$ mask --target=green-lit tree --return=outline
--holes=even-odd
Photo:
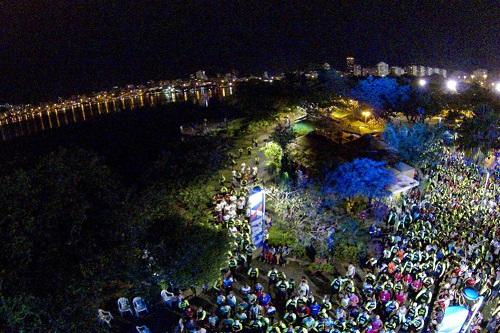
[[[206,185],[206,177],[188,184],[177,183],[172,189],[165,184],[152,186],[142,193],[136,208],[135,216],[137,229],[136,234],[142,253],[148,252],[146,260],[147,269],[151,276],[156,275],[158,280],[163,280],[171,282],[179,286],[188,287],[192,285],[200,286],[204,283],[214,281],[220,273],[220,268],[226,264],[225,252],[229,250],[229,241],[226,233],[214,227],[213,218],[211,214],[213,189]]]
[[[265,146],[261,148],[261,150],[266,158],[266,162],[268,167],[272,172],[279,173],[279,172],[281,168],[281,163],[283,155],[283,150],[279,144],[275,142],[268,142]]]

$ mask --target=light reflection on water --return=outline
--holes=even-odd
[[[176,93],[164,91],[160,91],[152,93],[145,93],[128,97],[118,97],[86,102],[76,102],[57,109],[45,109],[37,108],[31,111],[20,114],[0,114],[0,140],[5,141],[18,137],[33,134],[48,129],[56,128],[70,124],[80,122],[106,114],[113,113],[138,111],[146,107],[152,107],[179,102],[191,102],[205,107],[209,105],[211,99],[216,98],[220,99],[233,94],[233,87],[226,88],[224,87],[215,89],[198,89],[194,91],[187,91]]]

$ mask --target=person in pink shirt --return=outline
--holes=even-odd
[[[411,286],[414,292],[418,292],[422,287],[423,284],[421,280],[420,279],[416,279],[418,280],[415,280],[411,282]]]
[[[411,275],[410,274],[406,274],[403,278],[404,283],[408,286],[408,285],[412,283],[413,279]]]
[[[406,300],[406,296],[405,293],[401,292],[399,292],[395,295],[395,299],[399,304],[400,305],[404,304]]]
[[[380,301],[384,304],[388,302],[391,298],[391,293],[387,290],[382,290],[381,292],[380,290],[379,297]]]
[[[359,298],[355,293],[351,293],[349,296],[349,305],[353,307],[355,307],[357,306],[359,302]]]
[[[381,320],[379,315],[377,315],[373,320],[371,323],[371,327],[377,332],[382,328],[383,324],[382,320]]]

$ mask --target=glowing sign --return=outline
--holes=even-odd
[[[265,201],[265,193],[259,187],[255,187],[251,192],[248,201],[248,206],[250,210],[249,222],[251,227],[252,241],[256,247],[260,247],[263,245],[264,237],[264,227]]]

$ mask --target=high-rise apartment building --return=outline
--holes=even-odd
[[[396,66],[392,66],[390,71],[392,75],[399,76],[403,75],[405,72],[403,68]]]
[[[195,78],[198,80],[205,81],[207,80],[207,76],[205,72],[206,71],[200,70],[195,73]]]
[[[350,75],[354,75],[355,58],[353,57],[347,57],[346,60],[346,65],[347,73]]]
[[[356,76],[361,76],[362,74],[362,69],[361,65],[359,65],[355,64],[354,66],[353,75]]]
[[[380,76],[387,76],[389,73],[389,67],[387,63],[383,62],[380,62],[376,65],[377,69],[377,75]]]
[[[415,65],[405,66],[405,73],[410,74],[408,75],[418,76],[418,66]]]

